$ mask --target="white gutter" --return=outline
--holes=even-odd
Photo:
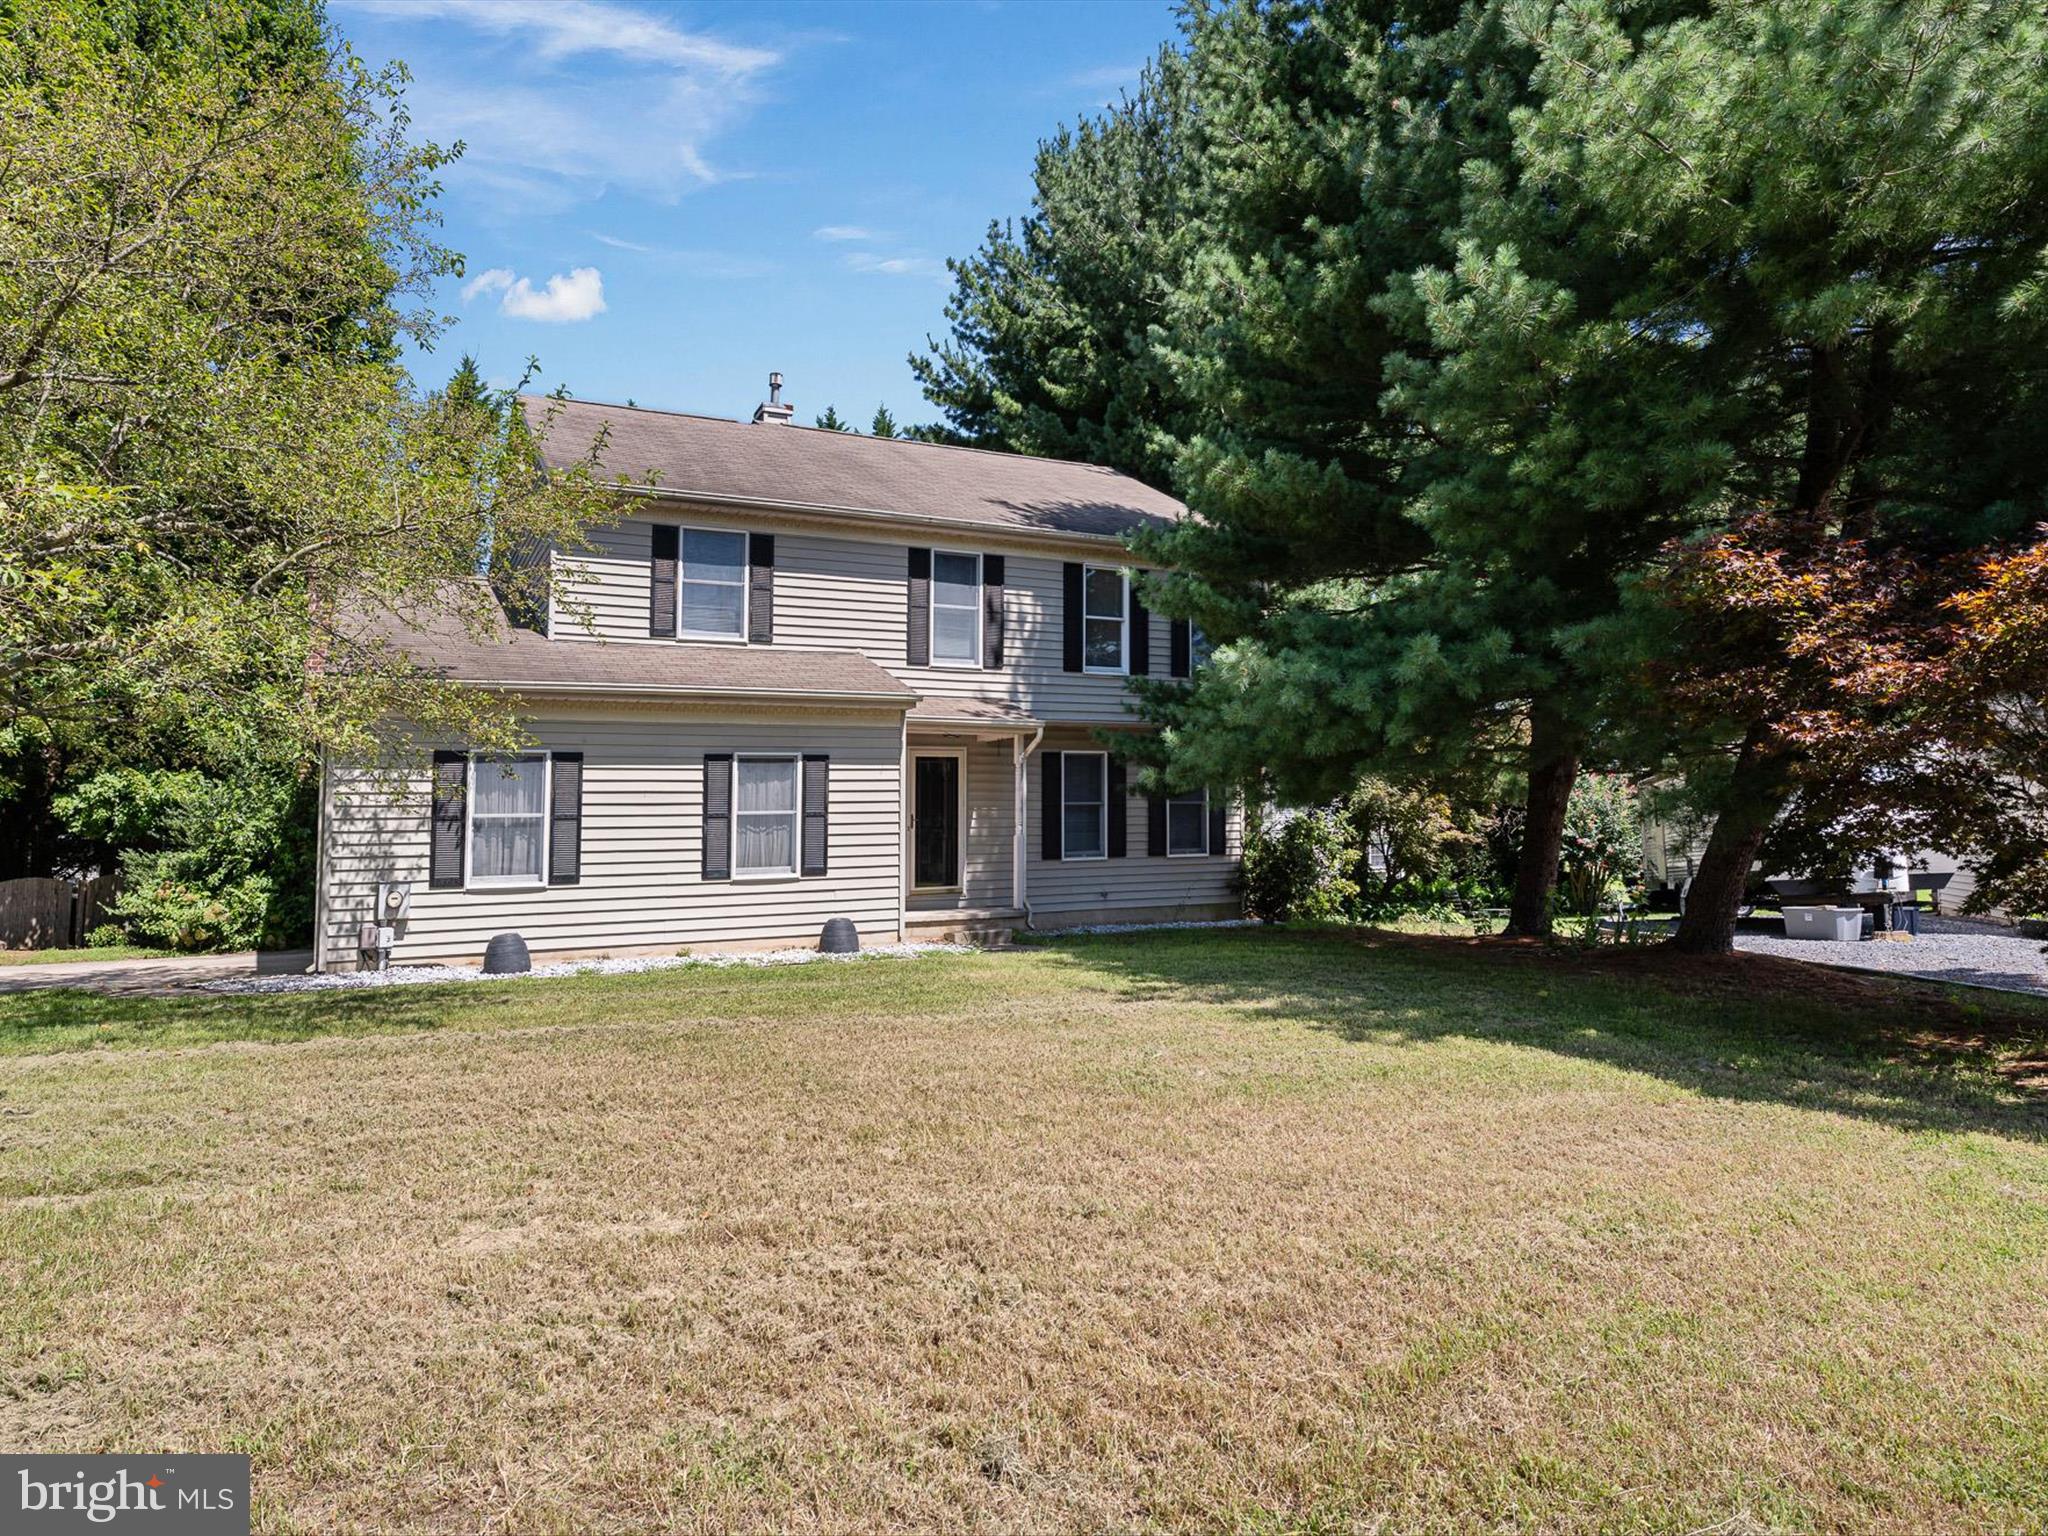
[[[720,700],[759,700],[890,705],[908,709],[918,701],[914,693],[849,692],[845,691],[590,683],[556,680],[480,680],[455,677],[446,680],[491,691],[587,696],[702,698]]]
[[[1013,738],[1013,779],[1014,801],[1013,832],[1013,906],[1024,912],[1025,928],[1035,927],[1028,898],[1026,821],[1027,817],[1028,780],[1025,766],[1032,752],[1038,748],[1045,733],[1045,725],[1040,722],[1027,743],[1021,735]]]
[[[626,494],[759,511],[790,513],[891,527],[910,525],[955,532],[975,530],[1028,543],[1069,544],[1124,549],[1123,535],[1044,530],[1004,523],[990,523],[925,514],[900,513],[834,504],[797,502],[780,499],[686,490],[667,485],[653,486],[606,482],[604,488]]]

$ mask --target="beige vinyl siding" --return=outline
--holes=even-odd
[[[963,884],[959,892],[912,892],[909,905],[913,912],[973,909],[1010,908],[1013,898],[1011,873],[1015,814],[1011,746],[1007,740],[975,741],[970,738],[911,735],[908,750],[913,758],[921,751],[958,751],[964,754],[966,822],[963,832]]]
[[[1118,723],[1131,719],[1124,677],[1063,671],[1063,557],[1024,551],[962,531],[962,538],[933,541],[922,529],[894,539],[783,528],[763,517],[750,525],[776,534],[775,645],[783,647],[861,652],[925,695],[999,702],[1043,720]],[[1005,555],[1005,666],[995,670],[944,664],[912,667],[907,664],[908,549],[913,546]],[[648,640],[650,525],[657,521],[746,529],[746,519],[680,510],[659,516],[637,514],[591,534],[594,552],[562,557],[570,593],[558,607],[556,636]],[[1170,661],[1170,622],[1154,612],[1149,617],[1151,676],[1165,677]],[[1114,563],[1113,553],[1104,553],[1096,563]]]
[[[355,960],[358,926],[371,916],[379,879],[412,880],[412,914],[394,950],[394,961],[477,960],[492,934],[517,930],[536,954],[815,940],[827,917],[850,917],[871,942],[894,938],[899,925],[901,724],[896,715],[800,714],[723,719],[704,713],[594,711],[544,716],[531,723],[537,750],[585,753],[580,884],[532,890],[469,891],[428,889],[429,752],[396,798],[375,778],[346,770],[330,771],[322,824],[326,885],[322,927],[330,965],[345,968]],[[703,754],[780,751],[830,754],[829,873],[823,877],[707,882],[700,878]]]
[[[1027,761],[1027,894],[1036,926],[1057,926],[1061,914],[1112,912],[1118,908],[1141,909],[1163,916],[1185,910],[1191,915],[1208,915],[1217,907],[1237,907],[1236,879],[1242,847],[1242,808],[1233,806],[1227,819],[1226,852],[1202,857],[1148,857],[1148,806],[1142,794],[1130,793],[1126,806],[1126,856],[1083,860],[1048,860],[1043,857],[1043,770],[1038,751]],[[1087,731],[1048,732],[1042,750],[1100,750]]]

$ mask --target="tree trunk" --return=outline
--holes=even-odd
[[[1568,804],[1579,766],[1578,743],[1555,718],[1540,713],[1532,717],[1525,823],[1505,936],[1549,937],[1552,926],[1552,900],[1558,878],[1562,837]]]
[[[1723,954],[1731,952],[1738,912],[1761,842],[1790,794],[1779,760],[1764,747],[1762,728],[1754,728],[1745,739],[1732,774],[1724,807],[1717,817],[1699,867],[1687,890],[1685,909],[1670,945],[1678,953]]]

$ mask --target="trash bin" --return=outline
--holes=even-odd
[[[1855,942],[1861,940],[1865,915],[1861,907],[1814,907],[1788,906],[1783,909],[1786,937],[1794,939],[1805,939],[1841,942]]]

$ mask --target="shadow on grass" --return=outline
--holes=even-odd
[[[1740,954],[1701,962],[1650,948],[1594,951],[1348,930],[1211,929],[1074,937],[1044,942],[1045,950],[1113,980],[1126,995],[1162,1000],[1192,996],[1258,1017],[1290,1020],[1355,1041],[1416,1044],[1455,1036],[1534,1049],[1651,1075],[1701,1095],[1741,1102],[1769,1102],[1857,1116],[1907,1130],[1975,1131],[2048,1142],[2048,1006],[1881,978],[1846,975],[1792,962]]]
[[[23,1052],[75,1050],[103,1042],[132,1046],[169,1046],[237,1041],[287,1043],[326,1037],[435,1031],[450,1026],[450,988],[411,986],[274,995],[256,1002],[239,996],[165,998],[110,996],[78,989],[53,989],[0,997],[0,1051]],[[473,1012],[516,1001],[501,994],[462,997],[464,1025],[473,1023]],[[472,984],[463,989],[473,994],[481,990]]]

